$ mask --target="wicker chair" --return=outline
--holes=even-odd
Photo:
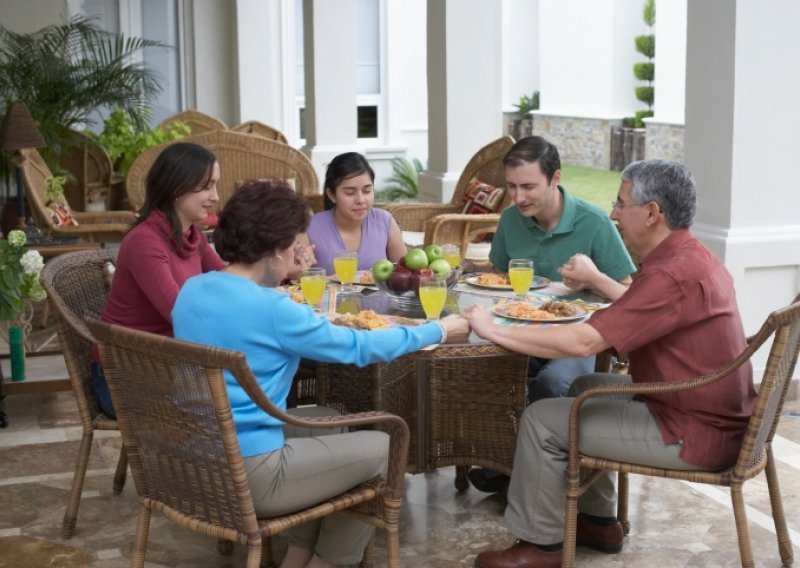
[[[261,122],[254,120],[250,120],[241,123],[229,129],[236,132],[241,132],[251,134],[280,142],[288,145],[288,141],[286,137],[280,130]]]
[[[106,150],[93,139],[82,132],[71,132],[69,136],[64,142],[65,148],[58,160],[58,165],[74,176],[75,180],[66,182],[64,189],[65,196],[72,209],[78,211],[86,211],[89,203],[96,200],[91,197],[98,195],[108,196],[111,192],[113,168],[112,162]]]
[[[690,481],[730,487],[742,566],[755,567],[753,558],[742,491],[744,482],[765,470],[773,518],[776,530],[780,555],[784,566],[792,565],[793,558],[792,545],[786,522],[771,443],[775,433],[800,349],[800,296],[789,306],[771,313],[755,337],[749,338],[749,345],[737,359],[715,373],[680,383],[644,383],[595,387],[580,394],[572,405],[569,424],[569,457],[567,473],[567,493],[565,517],[563,567],[574,566],[578,498],[602,471],[618,471],[618,518],[628,532],[628,473]],[[580,425],[578,414],[583,402],[592,397],[607,395],[661,393],[696,389],[720,380],[745,363],[773,334],[774,338],[754,409],[735,465],[720,471],[701,471],[667,470],[639,464],[614,461],[603,457],[582,455],[577,449]]]
[[[227,130],[227,125],[222,121],[212,116],[193,109],[189,109],[175,114],[165,119],[158,124],[158,128],[168,128],[173,122],[180,121],[187,125],[191,130],[191,134],[195,135],[211,131],[222,130]]]
[[[502,161],[505,154],[514,144],[515,140],[507,135],[488,144],[476,152],[466,165],[457,183],[450,203],[443,204],[431,203],[395,203],[383,205],[384,209],[390,212],[402,230],[410,232],[424,232],[423,245],[450,243],[460,244],[462,254],[466,254],[468,243],[476,234],[495,231],[499,218],[499,214],[462,214],[464,207],[464,193],[473,177],[495,187],[505,187],[505,170]],[[510,202],[511,196],[507,194],[499,210],[505,208]]]
[[[404,487],[405,462],[409,440],[408,427],[401,418],[382,412],[368,412],[354,415],[306,420],[287,415],[275,407],[258,385],[242,353],[194,344],[108,324],[96,319],[86,322],[99,343],[102,360],[118,416],[140,502],[140,511],[132,558],[132,566],[144,566],[151,511],[155,509],[177,524],[204,534],[248,545],[247,567],[255,568],[260,565],[263,541],[268,544],[268,537],[317,518],[340,511],[387,531],[388,567],[399,567],[399,516]],[[238,444],[222,370],[227,369],[264,412],[286,423],[312,428],[332,428],[375,425],[387,431],[391,439],[387,479],[377,478],[310,508],[280,517],[257,519]]]
[[[130,211],[82,212],[77,211],[72,214],[79,225],[56,225],[46,210],[45,201],[46,180],[54,176],[36,149],[27,149],[19,151],[17,165],[21,170],[26,187],[26,197],[40,229],[48,235],[82,237],[91,242],[118,242],[136,220],[136,215]]]
[[[117,421],[108,417],[101,412],[90,388],[90,346],[96,341],[82,319],[87,316],[98,317],[105,306],[106,298],[110,285],[106,263],[115,262],[118,250],[101,249],[65,254],[54,258],[47,262],[41,274],[41,280],[58,315],[57,328],[62,350],[82,424],[83,432],[68,505],[63,519],[62,530],[63,538],[68,539],[72,536],[76,523],[81,494],[95,430],[118,430]],[[122,490],[126,479],[127,460],[125,452],[121,450],[113,484],[114,493],[119,494]]]
[[[218,207],[221,209],[240,184],[246,180],[273,177],[289,180],[299,194],[309,197],[319,193],[319,183],[313,165],[303,153],[289,145],[244,133],[220,130],[181,139],[180,142],[193,142],[206,147],[214,153],[220,165],[221,177],[218,186],[220,201]],[[146,177],[153,163],[162,150],[174,141],[149,148],[133,162],[126,178],[126,189],[130,203],[138,211],[144,203]]]

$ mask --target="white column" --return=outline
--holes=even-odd
[[[606,119],[632,115],[636,109],[646,108],[635,98],[634,89],[639,83],[633,75],[633,64],[645,58],[635,50],[634,37],[649,32],[642,19],[643,0],[572,0],[568,2],[540,2],[539,34],[541,110],[543,114]]]
[[[654,116],[646,121],[678,125],[684,125],[685,82],[686,78],[686,52],[687,0],[657,0],[655,31],[655,72],[654,85],[655,93]]]
[[[282,79],[284,75],[283,66],[284,45],[283,8],[281,0],[236,0],[236,60],[238,64],[238,122],[250,120],[258,120],[281,130],[285,130],[284,124]]]
[[[323,180],[325,166],[339,153],[353,150],[357,142],[356,59],[356,9],[355,0],[304,0],[303,8],[304,12],[305,100],[306,144],[303,151],[308,155]]]
[[[502,77],[501,3],[494,0],[428,0],[428,85],[429,157],[428,168],[420,176],[420,201],[448,202],[461,171],[475,151],[502,135]]]
[[[800,130],[800,76],[794,71],[800,58],[800,36],[795,28],[800,18],[800,4],[790,0],[756,3],[745,0],[707,0],[703,2],[689,2],[686,95],[685,161],[696,177],[699,190],[699,206],[694,231],[724,262],[733,275],[747,333],[755,332],[769,311],[787,304],[800,289],[800,195],[798,190],[796,164],[800,149],[798,134]],[[755,367],[763,367],[765,352],[763,348]]]

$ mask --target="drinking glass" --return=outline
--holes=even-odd
[[[459,245],[451,244],[442,245],[443,254],[443,258],[450,264],[451,268],[455,269],[460,265],[461,261],[461,251]]]
[[[326,285],[326,272],[324,268],[308,268],[301,273],[300,284],[303,295],[307,303],[314,308],[315,313],[320,311],[319,304],[323,297]]]
[[[358,260],[356,251],[341,250],[335,252],[333,262],[335,271],[337,278],[341,284],[341,292],[347,292],[355,290],[352,284],[355,279],[357,271]]]
[[[427,320],[438,320],[444,308],[447,297],[447,285],[445,280],[439,280],[435,277],[425,277],[420,278],[419,289],[419,298],[426,316]]]
[[[534,274],[534,268],[533,261],[529,259],[512,259],[509,263],[509,278],[515,294],[519,300],[525,300],[529,289],[533,280]]]

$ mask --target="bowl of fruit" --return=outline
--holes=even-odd
[[[444,259],[442,249],[437,245],[430,245],[424,248],[412,248],[396,264],[386,259],[375,262],[372,268],[372,273],[375,284],[379,289],[386,293],[390,300],[398,304],[420,306],[418,293],[420,278],[425,277],[433,277],[437,279],[446,281],[448,292],[457,284],[463,269],[459,266],[454,268]]]

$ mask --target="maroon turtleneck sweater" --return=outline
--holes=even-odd
[[[102,317],[104,321],[167,336],[174,335],[170,315],[180,288],[191,277],[205,272],[222,269],[226,266],[208,242],[207,237],[193,225],[183,235],[183,247],[176,252],[174,242],[169,239],[170,225],[163,213],[156,211],[127,233],[121,244],[111,289]]]

